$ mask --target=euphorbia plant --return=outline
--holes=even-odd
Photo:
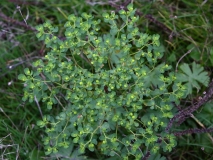
[[[48,22],[42,25],[37,26],[37,37],[44,41],[49,51],[43,59],[35,62],[32,70],[25,68],[25,74],[19,75],[19,79],[23,81],[27,85],[24,89],[24,102],[28,99],[32,102],[35,98],[39,101],[44,102],[49,110],[49,115],[44,116],[42,120],[38,121],[37,125],[45,129],[46,135],[43,139],[46,150],[46,155],[56,153],[62,149],[74,144],[81,154],[85,153],[86,149],[103,155],[120,157],[122,159],[140,159],[145,156],[148,151],[152,154],[158,153],[161,147],[165,151],[170,151],[176,144],[174,135],[164,131],[169,119],[173,117],[173,103],[179,103],[179,99],[183,96],[185,88],[180,83],[176,82],[176,78],[168,65],[163,63],[158,64],[158,59],[162,58],[163,54],[159,52],[159,35],[149,35],[145,33],[141,33],[135,25],[138,19],[135,14],[132,4],[127,7],[129,11],[120,10],[118,16],[114,12],[102,14],[104,22],[100,20],[94,20],[93,16],[83,13],[81,18],[71,14],[65,24],[65,40],[60,39],[54,34],[59,30]],[[109,30],[103,33],[100,29],[100,23],[105,23]],[[56,106],[61,106],[61,111],[58,115],[54,115],[52,111]]]

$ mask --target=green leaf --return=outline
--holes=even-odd
[[[94,150],[94,145],[95,144],[91,143],[88,145],[88,149],[93,152]]]
[[[116,54],[112,54],[111,57],[112,63],[117,64],[119,63],[119,58]]]
[[[36,35],[36,36],[39,40],[40,38],[43,34],[40,32],[39,31]]]
[[[110,156],[114,156],[115,154],[115,152],[114,151],[110,151]]]
[[[79,139],[79,137],[77,137],[73,139],[73,143],[78,143]]]
[[[104,130],[110,129],[109,128],[109,124],[107,122],[103,122],[105,123],[100,127]]]
[[[48,155],[52,153],[53,149],[53,147],[52,149],[49,145],[46,150],[45,155]]]
[[[74,130],[71,134],[72,137],[77,137],[79,133],[79,132],[75,130],[75,132]]]
[[[19,74],[18,77],[18,79],[22,81],[26,81],[27,79],[25,75],[23,74]]]
[[[133,10],[133,4],[131,2],[127,7],[128,10],[131,11]]]
[[[52,32],[58,32],[58,27],[56,27],[52,29]]]
[[[45,124],[43,121],[39,120],[38,122],[37,120],[37,125],[41,127],[42,128]]]
[[[47,107],[47,109],[51,110],[52,109],[52,105],[50,104],[48,104]]]
[[[201,86],[201,85],[208,86],[209,80],[210,80],[208,74],[201,65],[197,64],[194,61],[192,65],[192,71],[189,65],[185,63],[180,66],[180,71],[181,69],[182,73],[179,71],[176,76],[178,81],[183,82],[185,82],[187,86],[187,95],[190,94],[192,94],[192,90],[193,88],[197,88],[197,90],[200,90]]]
[[[144,77],[146,78],[145,81],[146,84],[144,84],[149,86],[151,83],[155,86],[161,86],[163,84],[162,81],[161,82],[159,78],[161,75],[161,69],[164,65],[165,64],[161,64],[159,65],[153,69],[153,71],[149,73],[149,76]]]

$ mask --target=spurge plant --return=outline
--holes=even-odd
[[[160,43],[159,40],[159,35],[149,35],[141,32],[135,25],[138,19],[135,14],[132,4],[130,4],[127,11],[121,9],[118,16],[113,12],[103,14],[103,21],[99,20],[94,20],[93,16],[83,13],[81,18],[71,14],[65,24],[65,39],[60,39],[56,35],[58,28],[52,26],[50,22],[37,26],[37,38],[44,41],[49,51],[44,58],[34,62],[32,69],[25,68],[24,74],[19,75],[19,79],[24,81],[25,86],[23,100],[33,102],[34,100],[41,101],[49,110],[49,114],[43,117],[43,119],[37,122],[37,125],[45,129],[46,135],[43,139],[47,155],[59,152],[73,144],[76,148],[82,154],[89,151],[99,153],[100,155],[113,156],[123,159],[140,159],[148,153],[153,154],[159,153],[160,147],[165,151],[171,151],[176,144],[175,135],[164,132],[169,119],[173,117],[174,109],[173,103],[179,104],[179,98],[184,97],[185,87],[176,81],[176,78],[169,65],[163,63],[159,64],[158,59],[162,58],[163,54],[159,52]],[[60,109],[60,113],[54,112]],[[102,27],[106,28],[102,32]]]

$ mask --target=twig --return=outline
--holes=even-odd
[[[181,57],[178,61],[176,65],[176,73],[177,71],[178,65],[181,60],[187,55],[190,53],[191,53],[191,52],[194,48],[194,47],[188,51],[182,56]]]
[[[39,1],[31,0],[32,1],[27,0],[29,1],[19,0],[9,0],[9,2],[11,2],[17,5],[37,5],[42,2]]]
[[[204,0],[201,5],[202,6],[209,0]]]
[[[43,119],[43,115],[41,109],[41,108],[38,101],[36,96],[34,96],[35,101],[39,110],[41,116]]]
[[[213,128],[207,128],[209,129],[204,128],[202,129],[194,128],[192,129],[188,129],[183,131],[177,132],[174,133],[175,136],[181,136],[186,134],[199,133],[213,132]]]
[[[109,3],[109,2],[116,3],[114,2],[119,2],[121,0],[116,0],[105,2],[95,2],[97,1],[93,2],[94,1],[91,2],[90,0],[86,0],[86,3],[92,6],[97,5],[105,5]]]
[[[172,118],[170,120],[167,126],[165,131],[168,132],[171,128],[173,124],[176,120],[178,120],[178,124],[180,124],[186,120],[187,118],[191,117],[193,112],[195,111],[201,106],[207,102],[212,98],[213,92],[213,80],[212,80],[208,87],[208,89],[209,90],[205,91],[205,95],[202,97],[200,99],[197,103],[198,104],[193,104],[186,108],[178,112],[178,114],[177,114]]]
[[[28,30],[35,31],[37,31],[35,28],[25,24],[25,23],[17,21],[17,20],[11,18],[6,16],[3,12],[0,11],[0,18],[1,18],[7,22],[12,23],[16,25],[20,26]]]
[[[18,10],[24,21],[27,26],[28,26],[26,19],[27,20],[29,16],[29,10],[27,8],[27,15],[25,19],[21,11],[20,6],[17,5],[16,9]]]

